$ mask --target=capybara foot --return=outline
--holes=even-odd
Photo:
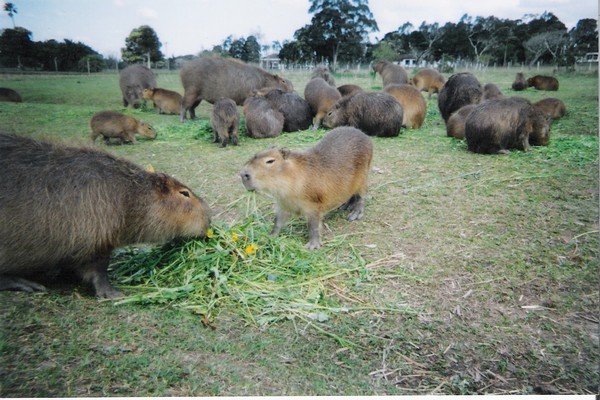
[[[4,275],[0,275],[0,291],[7,290],[15,290],[27,292],[31,293],[34,292],[47,292],[47,290],[44,286],[28,280],[22,278]]]

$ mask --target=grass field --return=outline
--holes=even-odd
[[[99,110],[119,110],[152,123],[159,135],[154,141],[140,139],[136,145],[96,146],[178,178],[207,200],[214,211],[212,238],[202,241],[191,241],[169,250],[145,246],[116,251],[110,280],[128,296],[117,301],[100,301],[77,282],[49,284],[49,294],[0,293],[0,397],[132,396],[478,394],[597,394],[599,378],[598,213],[598,74],[559,74],[559,92],[526,91],[517,93],[534,101],[551,95],[565,101],[569,114],[552,124],[551,145],[502,156],[469,154],[465,143],[446,137],[435,94],[428,102],[428,115],[422,129],[404,130],[398,138],[374,138],[374,159],[364,219],[349,223],[342,212],[333,212],[324,219],[323,247],[314,253],[304,249],[308,234],[304,220],[294,219],[276,240],[268,237],[274,215],[270,198],[245,192],[238,175],[245,161],[258,151],[272,145],[301,149],[309,147],[327,132],[323,130],[286,133],[275,139],[256,140],[243,136],[239,147],[219,148],[213,141],[208,117],[212,105],[201,103],[197,120],[181,124],[175,115],[156,115],[153,110],[123,110],[116,73],[92,75],[3,75],[1,85],[21,92],[23,104],[0,103],[0,130],[79,143],[88,142],[90,117]],[[337,84],[355,83],[368,90],[381,90],[381,80],[363,71],[337,73]],[[516,70],[473,71],[482,83],[494,82],[507,96]],[[177,72],[157,73],[158,86],[182,92]],[[309,72],[284,73],[302,96]]]

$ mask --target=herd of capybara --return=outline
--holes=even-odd
[[[132,65],[122,70],[119,79],[123,107],[139,108],[148,99],[159,114],[176,114],[181,122],[195,118],[195,109],[203,99],[213,105],[210,120],[215,142],[222,147],[239,144],[241,113],[244,118],[246,136],[253,138],[274,138],[283,133],[324,127],[332,130],[310,149],[301,151],[273,147],[258,153],[244,164],[239,174],[245,189],[270,194],[276,202],[276,219],[271,234],[278,235],[292,214],[304,215],[308,223],[308,250],[321,247],[320,228],[323,216],[336,208],[348,210],[350,222],[363,216],[373,153],[373,137],[397,137],[405,129],[421,129],[427,115],[427,99],[437,93],[437,105],[449,137],[465,140],[468,151],[486,154],[505,154],[511,149],[525,150],[549,144],[551,121],[565,116],[566,106],[559,98],[549,97],[533,103],[524,98],[503,93],[495,83],[482,84],[469,72],[456,73],[446,78],[435,69],[423,68],[411,78],[404,68],[386,60],[373,64],[373,73],[380,74],[383,85],[381,91],[369,91],[355,84],[337,85],[332,72],[325,66],[316,66],[300,97],[288,79],[242,62],[214,57],[194,60],[185,63],[180,72],[183,94],[158,87],[153,71],[141,65]],[[93,144],[100,135],[106,143],[136,143],[136,134],[153,140],[158,134],[148,123],[117,111],[99,110],[89,120],[91,144],[78,146],[29,138],[0,131],[0,220],[4,221],[0,226],[0,290],[45,291],[36,279],[70,269],[93,287],[98,297],[113,298],[122,295],[109,284],[107,272],[111,251],[118,247],[142,242],[159,243],[178,238],[204,237],[209,229],[212,212],[206,202],[188,187],[167,174],[150,172]],[[510,88],[518,92],[532,87],[538,90],[557,91],[560,85],[555,77],[537,75],[528,79],[518,72]],[[0,88],[0,101],[22,102],[22,96],[11,88]]]

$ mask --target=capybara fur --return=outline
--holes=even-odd
[[[469,104],[460,108],[451,115],[446,124],[447,136],[456,138],[457,139],[465,139],[465,126],[466,120],[468,116],[473,110],[477,105],[473,104]]]
[[[327,114],[323,121],[323,125],[328,128],[334,128],[340,126],[351,126],[359,129],[370,136],[393,137],[399,135],[403,124],[403,109],[399,102],[394,97],[389,94],[381,92],[360,92],[350,96],[342,97]]]
[[[90,121],[91,133],[91,140],[94,142],[99,135],[102,135],[106,144],[110,144],[110,138],[116,138],[120,144],[127,143],[136,143],[135,134],[139,134],[147,138],[152,139],[156,138],[156,133],[152,126],[131,116],[125,115],[121,113],[112,111],[102,111],[93,115]]]
[[[505,154],[510,149],[529,150],[530,145],[546,145],[549,141],[550,126],[545,115],[534,107],[528,100],[517,97],[510,97],[506,98],[490,100],[483,102],[475,107],[468,117],[465,123],[465,135],[469,151],[486,154]]]
[[[406,71],[402,66],[394,64],[392,62],[385,60],[380,60],[373,65],[374,73],[379,73],[382,78],[383,87],[384,87],[390,84],[398,84],[409,83],[409,79],[408,75]]]
[[[44,286],[26,279],[39,280],[43,277],[58,276],[61,271],[72,271],[94,287],[97,297],[114,298],[121,294],[109,284],[107,270],[112,250],[118,247],[140,243],[161,243],[180,237],[200,237],[205,235],[210,223],[210,207],[186,186],[166,174],[149,172],[126,160],[93,148],[72,146],[1,133],[0,138],[0,221],[0,290],[19,290],[30,291],[45,290]]]
[[[304,97],[310,106],[313,117],[313,129],[319,128],[323,119],[325,116],[341,97],[341,95],[337,89],[337,88],[330,85],[323,79],[319,77],[317,77],[310,80],[305,87],[304,92]]]
[[[184,121],[189,111],[190,120],[195,118],[195,109],[203,99],[212,104],[222,98],[230,98],[235,101],[237,105],[243,105],[244,101],[255,90],[267,87],[277,87],[286,91],[293,91],[293,86],[290,81],[277,75],[271,74],[260,68],[237,61],[215,57],[204,57],[199,59],[186,62],[183,66],[180,73],[181,81],[184,88],[184,92],[180,114],[180,121]]]
[[[336,208],[340,207],[349,211],[349,221],[360,219],[363,215],[368,184],[368,177],[373,155],[373,147],[371,139],[361,131],[351,127],[341,127],[333,130],[326,135],[313,147],[305,151],[291,151],[285,148],[271,148],[258,153],[246,163],[240,173],[243,184],[247,190],[265,193],[274,197],[276,205],[276,219],[271,234],[277,236],[292,214],[301,214],[308,220],[309,240],[306,246],[312,250],[321,247],[320,226],[323,215]]]
[[[564,102],[558,98],[548,97],[533,103],[534,107],[542,111],[548,118],[553,119],[559,119],[563,117],[566,113],[566,106]]]
[[[337,88],[341,96],[350,96],[358,92],[362,92],[364,91],[360,86],[353,84],[344,84],[346,85],[342,85]]]
[[[438,108],[445,123],[453,112],[468,104],[477,104],[481,101],[483,94],[482,86],[474,75],[468,72],[453,74],[447,81],[438,96]]]
[[[243,108],[245,119],[246,132],[249,137],[254,138],[271,138],[279,136],[283,132],[284,118],[283,114],[273,107],[270,101],[262,97],[248,97],[244,103]]]
[[[165,114],[179,114],[181,106],[182,97],[178,92],[160,88],[147,88],[142,91],[143,99],[152,100],[155,108],[158,114],[164,113]]]
[[[278,88],[267,88],[256,91],[256,96],[261,96],[269,100],[274,108],[283,114],[284,119],[283,132],[293,132],[308,129],[312,122],[312,115],[310,106],[306,100],[294,92],[287,92]]]
[[[482,101],[485,100],[497,99],[505,97],[504,96],[504,95],[497,85],[492,83],[487,83],[483,88],[483,92]]]
[[[426,117],[427,106],[426,101],[419,89],[409,84],[390,84],[385,87],[383,91],[393,96],[400,104],[403,110],[403,126],[412,129],[417,129],[421,127]]]
[[[524,73],[518,72],[520,73],[516,73],[515,79],[512,84],[512,89],[515,91],[522,91],[527,89],[528,87],[528,83],[523,74]]]
[[[415,87],[421,91],[425,91],[428,92],[428,98],[431,98],[432,94],[440,92],[445,83],[445,79],[441,73],[434,69],[430,68],[423,68],[416,73],[412,78],[412,82]]]
[[[19,93],[15,90],[8,88],[0,88],[0,101],[21,103],[22,99]]]
[[[327,66],[319,65],[313,69],[311,76],[311,79],[317,77],[319,77],[323,79],[330,85],[334,87],[336,87],[336,83],[335,79]]]
[[[220,147],[225,147],[229,143],[235,145],[239,145],[239,129],[240,115],[235,102],[231,99],[227,98],[218,101],[214,104],[211,116],[211,123],[214,136],[214,143],[220,143]]]
[[[556,78],[549,76],[537,75],[527,79],[528,86],[533,87],[538,90],[551,91],[557,91],[559,88],[559,82]]]
[[[120,77],[119,81],[124,107],[131,106],[134,108],[139,108],[144,101],[143,96],[143,90],[147,88],[153,88],[157,86],[154,75],[151,70],[144,66],[139,64],[135,64],[127,67],[120,72]]]

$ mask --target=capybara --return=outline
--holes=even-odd
[[[481,85],[475,76],[468,72],[453,74],[447,81],[438,96],[438,107],[445,123],[453,112],[468,104],[477,104],[482,100],[483,92]]]
[[[240,173],[243,184],[247,190],[267,193],[274,197],[276,204],[276,219],[271,234],[277,236],[292,214],[303,214],[308,221],[309,237],[308,248],[312,250],[321,247],[320,230],[321,219],[328,212],[338,207],[351,211],[348,216],[349,221],[360,219],[363,215],[368,184],[368,176],[373,155],[373,147],[371,139],[361,131],[351,127],[341,127],[333,130],[326,135],[313,147],[303,152],[294,151],[284,148],[272,148],[260,152],[247,162]]]
[[[232,99],[226,98],[217,101],[214,105],[211,116],[211,123],[214,136],[214,143],[220,143],[220,147],[225,147],[229,143],[235,145],[239,145],[239,127],[240,115],[235,102]]]
[[[243,109],[245,120],[246,131],[248,136],[254,138],[271,138],[279,136],[283,132],[284,118],[283,114],[273,107],[270,101],[262,97],[249,97],[244,101]]]
[[[558,119],[563,117],[566,113],[566,107],[565,103],[561,100],[557,98],[549,97],[550,98],[545,98],[532,104],[537,108],[546,114],[548,118],[553,119]]]
[[[0,88],[0,101],[9,102],[14,102],[18,103],[22,102],[22,99],[19,93],[15,90],[8,88]]]
[[[380,60],[373,65],[373,69],[375,73],[379,73],[382,77],[383,87],[384,87],[390,84],[398,84],[409,83],[408,75],[406,71],[402,66],[394,64],[392,62],[385,60]]]
[[[118,247],[140,243],[156,243],[168,241],[178,237],[203,237],[209,228],[211,211],[205,201],[195,195],[190,188],[164,173],[151,173],[126,160],[92,148],[71,146],[1,133],[0,138],[0,221],[0,290],[22,290],[27,291],[46,290],[43,286],[25,279],[39,280],[43,276],[57,276],[60,270],[72,270],[93,287],[98,297],[113,298],[121,294],[109,284],[107,270],[112,250]]]
[[[138,109],[144,100],[142,93],[145,88],[153,88],[157,86],[154,75],[151,70],[144,66],[139,64],[135,64],[127,67],[120,72],[120,78],[119,83],[122,94],[123,104],[124,107],[131,106]]]
[[[310,106],[313,117],[313,129],[319,128],[323,119],[325,116],[341,97],[341,95],[336,88],[330,85],[323,79],[318,77],[317,77],[310,80],[305,87],[304,92],[304,97]]]
[[[352,96],[342,97],[326,115],[323,121],[323,125],[328,128],[333,128],[345,125],[354,127],[359,129],[371,136],[390,137],[399,136],[403,121],[403,109],[399,102],[392,96],[386,93],[380,92],[359,92]]]
[[[445,81],[443,75],[436,70],[431,68],[423,68],[416,73],[412,78],[412,82],[415,87],[421,91],[428,91],[428,98],[432,98],[431,97],[433,93],[439,93],[444,85]]]
[[[526,99],[517,97],[510,97],[506,98],[490,100],[483,102],[475,107],[468,117],[465,123],[465,135],[469,151],[486,154],[505,154],[510,149],[529,150],[530,145],[548,145],[550,128],[547,118],[542,112],[538,110]]]
[[[152,126],[131,116],[125,115],[121,113],[112,111],[102,111],[93,115],[90,122],[91,131],[91,140],[94,142],[99,135],[102,135],[106,144],[110,144],[110,138],[117,138],[119,143],[136,143],[135,134],[139,134],[147,138],[152,139],[156,138],[156,133]]]
[[[184,88],[184,92],[180,114],[180,121],[184,121],[188,112],[191,120],[195,118],[195,109],[203,99],[212,104],[222,98],[230,98],[235,101],[237,105],[243,105],[244,101],[255,90],[267,87],[277,87],[286,91],[293,91],[293,86],[290,81],[279,76],[271,74],[260,68],[237,61],[215,57],[206,57],[186,62],[183,66],[180,73],[181,81]]]
[[[287,92],[278,88],[267,88],[256,91],[256,96],[261,96],[269,100],[274,108],[283,114],[284,119],[283,132],[294,132],[307,129],[310,127],[312,120],[312,115],[310,106],[306,100],[294,92]]]
[[[465,139],[465,126],[466,120],[468,116],[473,110],[477,105],[475,104],[470,104],[460,108],[451,115],[446,124],[447,136],[456,138],[457,139]]]
[[[364,91],[360,86],[353,84],[344,84],[346,85],[342,85],[337,88],[341,96],[350,96],[358,92],[362,92]]]
[[[553,91],[557,91],[559,88],[559,82],[556,78],[549,76],[537,75],[527,79],[528,86],[533,87],[538,90]]]
[[[524,73],[518,72],[520,73],[516,73],[515,79],[512,84],[512,89],[515,91],[522,91],[527,89],[528,87],[528,83],[523,74]]]
[[[182,97],[178,92],[160,88],[147,88],[142,91],[143,99],[152,100],[155,108],[159,114],[163,113],[168,114],[179,114],[181,106]]]
[[[502,92],[496,84],[491,83],[487,83],[487,84],[483,86],[483,90],[482,101],[487,100],[503,98],[504,96]]]
[[[311,79],[317,77],[319,77],[323,79],[330,85],[336,88],[336,84],[335,79],[331,73],[328,67],[321,65],[319,65],[313,69],[311,76]]]
[[[391,84],[384,87],[383,91],[393,96],[400,104],[403,110],[403,126],[412,129],[417,129],[421,127],[426,117],[427,106],[426,101],[419,89],[409,84]]]

